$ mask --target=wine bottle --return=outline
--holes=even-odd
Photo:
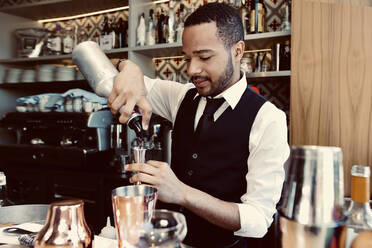
[[[251,0],[250,22],[250,33],[263,33],[265,28],[265,9],[264,5],[263,0]]]
[[[110,34],[111,32],[109,24],[109,20],[107,16],[104,17],[104,22],[103,27],[100,38],[100,46],[102,50],[110,50],[113,46],[113,42],[112,38]]]
[[[370,169],[368,166],[354,165],[351,170],[352,181],[352,185],[351,198],[350,206],[346,213],[347,219],[346,224],[347,228],[346,237],[346,248],[351,247],[352,242],[359,233],[363,231],[372,229],[372,212],[369,204],[370,194]]]

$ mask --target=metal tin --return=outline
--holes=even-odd
[[[343,208],[344,204],[344,183],[342,157],[342,153],[341,148],[337,147],[313,146],[301,146],[297,147],[293,146],[291,150],[291,154],[289,160],[289,166],[285,183],[282,194],[281,205],[279,209],[281,215],[289,219],[305,225],[316,226],[333,225],[343,220],[344,218]]]
[[[102,51],[97,43],[92,41],[86,41],[77,45],[74,49],[72,53],[72,59],[87,80],[89,84],[97,94],[103,97],[108,97],[113,87],[114,79],[118,72],[109,59]]]
[[[84,214],[83,201],[81,200],[66,200],[52,203],[49,208],[46,222],[43,229],[36,235],[34,247],[37,248],[50,248],[54,247],[75,248],[83,248],[90,247],[91,241],[91,232],[85,220]]]
[[[157,189],[147,185],[131,185],[117,188],[112,191],[112,200],[115,222],[116,230],[119,246],[118,248],[131,247],[138,242],[141,228],[145,220],[150,218],[143,215],[152,212],[155,208],[157,197]]]

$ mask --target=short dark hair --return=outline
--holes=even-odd
[[[189,16],[186,20],[184,26],[185,28],[190,26],[197,25],[205,23],[215,22],[217,27],[217,34],[224,44],[226,48],[230,48],[236,43],[241,40],[244,41],[244,32],[243,27],[242,20],[238,13],[236,9],[226,4],[222,3],[215,2],[206,4],[200,7]]]

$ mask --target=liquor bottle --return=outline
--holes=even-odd
[[[291,30],[290,15],[290,1],[285,1],[285,2],[280,9],[279,12],[282,16],[282,20],[283,20],[281,25],[279,29],[282,31],[289,31]]]
[[[113,44],[112,38],[110,34],[111,31],[109,25],[109,20],[107,16],[105,16],[104,19],[103,27],[100,38],[100,46],[102,50],[110,50],[112,47],[112,42]]]
[[[164,30],[164,26],[165,18],[164,11],[165,10],[161,9],[161,13],[158,18],[157,25],[157,43],[165,43]]]
[[[116,32],[115,18],[116,17],[112,16],[109,21],[109,36],[111,37],[112,41],[112,45],[110,49],[114,48],[118,48],[117,44],[118,44]]]
[[[64,54],[68,54],[72,53],[72,52],[74,45],[74,36],[75,28],[72,24],[71,21],[68,21],[65,28],[65,35],[63,39],[63,52]]]
[[[352,181],[351,198],[350,206],[346,213],[347,218],[346,225],[347,229],[346,234],[346,248],[349,248],[359,233],[363,231],[372,229],[372,212],[369,204],[370,194],[370,169],[368,166],[354,165],[351,170]]]
[[[0,207],[6,206],[11,204],[8,204],[8,199],[6,183],[6,177],[4,173],[2,172],[0,172]]]
[[[169,12],[167,20],[168,20],[168,29],[167,42],[170,43],[174,43],[175,41],[175,20],[174,5],[174,1],[172,0],[170,0],[169,5]]]
[[[154,11],[155,10],[151,9],[149,11],[149,16],[147,28],[146,33],[146,45],[154,45],[155,43],[155,35],[156,37],[155,33],[156,33],[154,22]]]
[[[48,45],[49,54],[52,55],[60,55],[62,51],[62,39],[61,28],[60,24],[56,24],[56,28],[55,29],[48,38]]]
[[[180,11],[177,25],[176,30],[176,42],[182,42],[182,38],[184,27],[185,13],[184,8],[184,4],[181,3],[180,6]]]
[[[238,10],[242,20],[244,32],[244,35],[246,35],[250,32],[248,32],[249,28],[249,8],[247,2],[244,0],[243,0]]]
[[[145,16],[145,15],[143,12],[140,16],[139,23],[137,29],[137,46],[143,46],[145,45],[146,35]]]
[[[250,33],[263,33],[265,28],[265,18],[266,14],[265,13],[265,8],[263,2],[263,0],[251,0],[251,4],[250,21]]]
[[[127,41],[127,35],[128,25],[128,21],[125,21],[121,18],[120,18],[117,25],[117,29],[116,33],[118,38],[119,47],[122,48],[126,47],[128,46]]]

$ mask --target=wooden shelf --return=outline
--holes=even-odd
[[[126,6],[128,6],[128,0],[63,0],[44,0],[39,2],[27,3],[17,4],[12,6],[0,8],[0,12],[18,16],[34,20],[54,18],[77,15],[82,14],[104,10]]]

